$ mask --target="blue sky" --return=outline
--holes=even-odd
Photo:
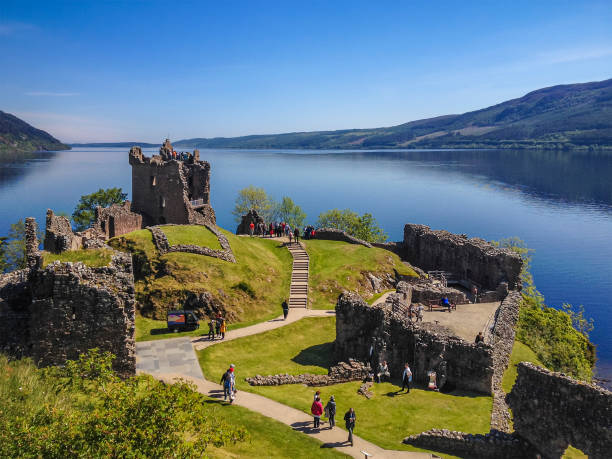
[[[416,119],[482,108],[545,86],[612,78],[612,3],[608,1],[447,1],[362,2],[356,1],[245,2],[51,1],[39,2],[0,0],[0,53],[4,65],[0,80],[0,109],[14,114],[66,141],[159,141],[168,134],[173,139],[384,126],[394,125]]]

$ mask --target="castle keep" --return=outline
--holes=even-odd
[[[214,211],[210,205],[210,163],[200,160],[198,149],[191,154],[177,154],[167,138],[160,150],[159,155],[155,155],[150,158],[144,155],[140,147],[132,147],[129,153],[129,162],[132,167],[132,198],[131,211],[142,215],[144,226],[148,226],[171,223],[176,224],[201,224],[214,225],[216,221]]]

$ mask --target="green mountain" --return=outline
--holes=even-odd
[[[382,128],[290,133],[274,135],[254,135],[231,138],[197,138],[178,141],[173,144],[179,148],[286,148],[319,149],[428,148],[471,148],[612,149],[612,79],[598,82],[554,86],[531,92],[522,97],[504,102],[487,108],[458,115],[449,115],[414,121],[396,126]]]
[[[43,130],[37,129],[20,119],[11,114],[0,111],[0,153],[5,153],[9,152],[14,153],[54,150],[59,150],[70,149],[70,147],[62,143]]]

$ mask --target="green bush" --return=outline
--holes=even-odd
[[[349,209],[340,210],[338,209],[333,209],[320,214],[315,225],[320,228],[332,228],[341,230],[354,237],[370,242],[383,242],[387,240],[387,236],[382,228],[379,227],[375,218],[370,213],[365,213],[361,216],[355,212]]]
[[[235,284],[232,288],[243,291],[247,294],[252,298],[256,298],[256,293],[255,291],[250,284],[245,281],[240,281],[239,283]]]

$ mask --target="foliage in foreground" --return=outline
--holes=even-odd
[[[593,328],[593,320],[584,318],[584,309],[581,305],[576,312],[570,304],[564,304],[561,310],[546,306],[543,295],[536,289],[532,276],[529,271],[532,250],[527,248],[522,240],[516,238],[507,238],[495,243],[500,246],[512,249],[522,257],[524,262],[521,278],[523,285],[522,295],[523,299],[520,310],[516,338],[534,351],[538,359],[548,368],[569,374],[578,379],[587,380],[591,379],[596,360],[595,345],[589,341],[588,334]]]
[[[72,217],[78,231],[82,231],[93,224],[95,217],[95,211],[96,207],[107,207],[113,204],[121,204],[126,200],[127,194],[122,192],[122,188],[114,188],[102,189],[90,194],[81,196],[79,202],[75,208]]]
[[[320,214],[317,221],[316,226],[320,228],[332,228],[342,230],[354,237],[370,242],[384,242],[388,238],[383,229],[380,228],[375,218],[370,213],[365,213],[361,216],[355,212],[349,209],[340,210],[338,209],[333,209]]]
[[[138,376],[122,381],[111,370],[112,354],[101,354],[94,349],[76,361],[69,361],[64,368],[52,367],[40,370],[27,360],[9,362],[5,356],[0,355],[0,457],[46,457],[50,458],[83,457],[202,457],[210,445],[218,447],[247,439],[247,431],[223,420],[217,408],[206,403],[206,398],[194,390],[192,385],[184,382],[167,385],[147,376]]]

